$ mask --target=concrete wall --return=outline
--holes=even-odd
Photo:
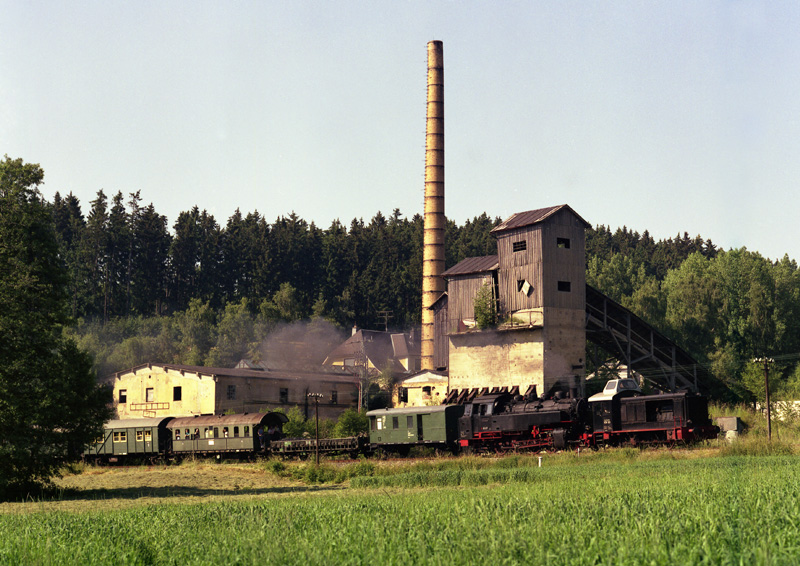
[[[212,376],[166,369],[158,366],[140,368],[135,371],[120,374],[114,381],[114,400],[117,411],[117,419],[165,416],[188,416],[196,414],[213,414],[215,406],[216,382]],[[181,387],[181,401],[174,401],[175,387]],[[153,389],[153,402],[147,402],[147,389]],[[124,389],[127,403],[119,403],[120,393]]]
[[[544,313],[544,372],[547,388],[560,381],[565,388],[577,387],[582,395],[584,387],[584,372],[586,344],[585,319],[585,310],[569,309],[545,308]],[[548,392],[540,390],[540,394]]]
[[[485,330],[451,335],[449,344],[450,358],[450,389],[457,389],[491,387],[509,387],[518,386],[523,393],[531,384],[535,384],[540,393],[545,384],[544,373],[544,336],[541,328],[502,331],[496,330]]]

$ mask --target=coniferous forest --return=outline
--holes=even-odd
[[[93,201],[82,205],[74,195],[56,195],[50,205],[64,263],[69,271],[71,312],[77,324],[69,331],[80,345],[95,355],[98,372],[103,375],[149,361],[229,366],[244,357],[258,357],[258,343],[283,325],[308,320],[304,333],[337,326],[344,333],[349,327],[407,329],[420,321],[423,218],[418,213],[408,219],[396,208],[388,218],[379,212],[368,221],[353,219],[346,225],[337,220],[325,229],[292,213],[271,221],[257,211],[237,212],[222,222],[198,207],[182,212],[172,224],[138,193],[107,195],[100,190]],[[657,242],[647,233],[600,225],[587,231],[587,282],[638,314],[687,349],[742,399],[753,400],[764,393],[762,368],[750,362],[753,357],[770,356],[776,360],[770,377],[785,395],[800,394],[800,274],[795,260],[786,257],[774,262],[746,249],[720,250],[709,240],[685,234]],[[483,213],[460,225],[448,220],[446,235],[447,268],[466,257],[496,254],[495,239],[488,233],[500,220]],[[531,203],[530,209],[552,203]]]

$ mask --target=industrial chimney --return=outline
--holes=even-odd
[[[444,241],[445,227],[444,200],[444,95],[443,72],[443,46],[441,41],[428,42],[426,150],[425,171],[424,224],[421,348],[421,369],[434,370],[434,312],[430,308],[434,302],[445,290],[445,283],[441,275],[444,271],[445,259]]]

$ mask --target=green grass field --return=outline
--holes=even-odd
[[[329,464],[315,472],[317,481],[344,482],[309,486],[291,478],[308,476],[308,464],[202,465],[132,470],[89,470],[64,480],[84,483],[65,492],[57,501],[8,504],[0,508],[0,564],[477,564],[796,564],[800,559],[800,463],[797,456],[709,456],[693,451],[643,451],[624,449],[605,454],[545,455],[541,469],[535,456],[494,459],[467,458],[408,463]],[[189,482],[192,477],[201,485],[189,488],[172,484]],[[139,486],[112,487],[122,474],[122,481]]]

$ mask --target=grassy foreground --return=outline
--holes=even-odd
[[[338,486],[305,486],[287,477],[286,468],[271,463],[259,466],[178,466],[174,472],[156,468],[137,472],[158,485],[131,487],[121,496],[114,487],[74,492],[72,496],[87,507],[74,507],[70,498],[62,502],[32,502],[5,507],[0,519],[0,564],[398,564],[796,564],[800,556],[800,460],[794,455],[705,457],[701,458],[623,450],[612,455],[547,457],[539,469],[536,457],[513,457],[501,460],[459,459],[416,465],[360,465],[361,474]],[[170,485],[170,473],[216,478],[214,486],[184,488]],[[133,474],[137,470],[97,471],[95,481],[115,482],[116,474]],[[86,481],[94,471],[81,474]]]

